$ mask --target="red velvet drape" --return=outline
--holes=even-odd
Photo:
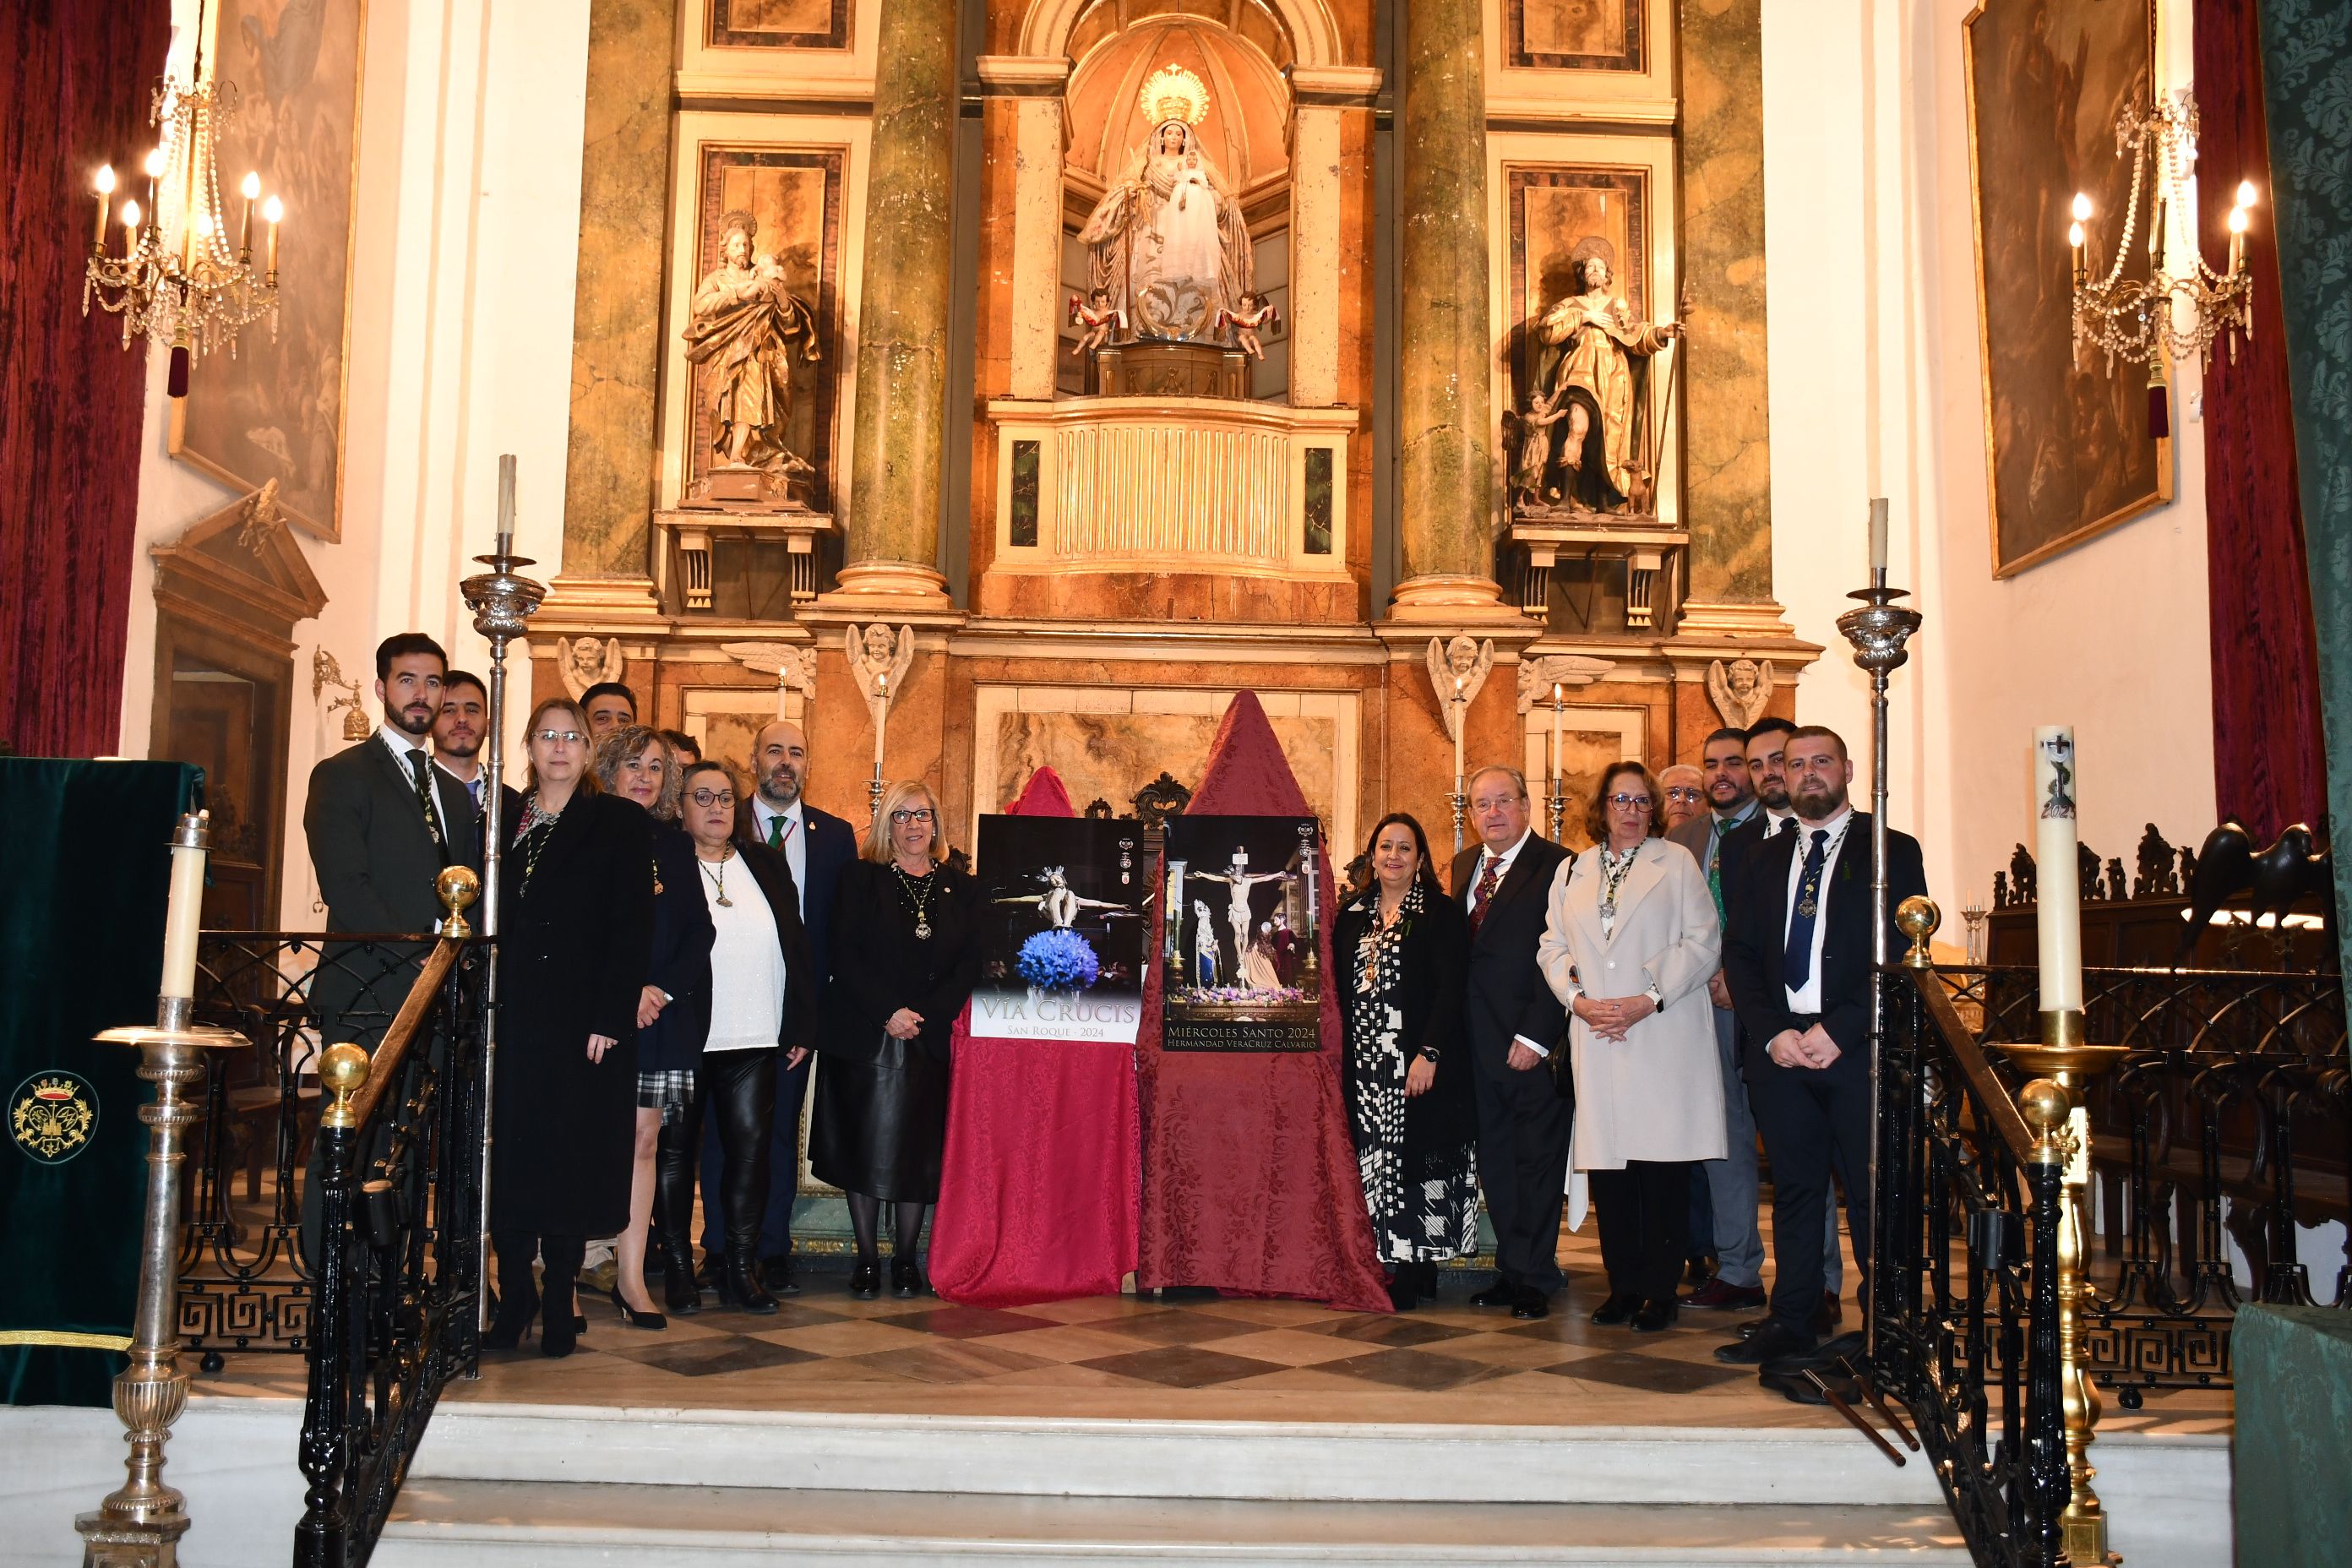
[[[111,752],[117,743],[140,464],[145,363],[143,347],[121,350],[119,318],[81,315],[81,287],[96,205],[90,177],[103,162],[127,175],[156,140],[146,115],[169,41],[169,0],[7,0],[0,5],[0,736],[21,754],[88,755]]]
[[[2226,217],[2240,180],[2251,180],[2261,197],[2246,241],[2246,263],[2252,280],[2254,321],[2251,341],[2241,335],[2233,359],[2226,342],[2218,340],[2207,360],[2203,386],[2210,605],[2217,804],[2221,816],[2237,816],[2264,843],[2287,823],[2321,821],[2326,808],[2322,724],[2275,244],[2256,0],[2199,0],[2194,26],[2195,81],[2200,116],[2200,236],[2210,265],[2226,257]]]

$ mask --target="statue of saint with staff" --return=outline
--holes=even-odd
[[[1538,498],[1546,504],[1566,500],[1599,512],[1650,505],[1654,458],[1637,437],[1635,380],[1632,360],[1657,354],[1684,332],[1679,322],[1641,322],[1617,290],[1607,241],[1593,237],[1580,245],[1571,259],[1571,274],[1580,291],[1552,304],[1537,324],[1537,336],[1558,353],[1538,399],[1538,408],[1553,417],[1531,426],[1527,439],[1542,444],[1539,461],[1521,460],[1520,474],[1541,481]]]

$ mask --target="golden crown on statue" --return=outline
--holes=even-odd
[[[1200,78],[1189,69],[1170,63],[1146,79],[1139,92],[1139,107],[1151,123],[1159,126],[1176,120],[1196,127],[1205,116],[1209,104],[1209,90]]]

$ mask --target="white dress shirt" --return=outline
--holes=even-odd
[[[751,796],[757,839],[763,844],[770,842],[774,820],[780,816],[787,823],[782,847],[793,875],[797,900],[805,913],[806,864],[806,829],[803,802],[797,799],[781,811],[770,805],[755,789]]]
[[[1476,869],[1464,896],[1464,906],[1466,911],[1474,908],[1476,888],[1493,864],[1495,889],[1499,889],[1517,855],[1533,836],[1531,825],[1509,848],[1498,854],[1490,847],[1483,848]],[[1550,1055],[1548,1047],[1524,1037],[1515,1035],[1514,1041],[1526,1046],[1541,1058]]]
[[[426,747],[387,721],[378,727],[377,736],[393,756],[404,778],[414,782],[414,763],[409,760],[413,753],[426,752]]]
[[[1784,910],[1784,954],[1788,931],[1793,923],[1798,897],[1814,831],[1826,831],[1829,837],[1817,894],[1816,917],[1812,925],[1810,966],[1805,985],[1798,987],[1783,986],[1790,1011],[1801,1015],[1819,1015],[1822,1011],[1822,968],[1826,923],[1824,919],[1827,889],[1847,838],[1853,814],[1850,804],[1815,829],[1797,823],[1798,840],[1790,862]]]

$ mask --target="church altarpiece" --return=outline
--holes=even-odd
[[[1373,597],[1375,536],[1373,157],[1391,89],[1370,63],[1370,0],[1001,0],[963,85],[978,107],[979,182],[961,220],[978,223],[978,255],[951,320],[974,342],[971,451],[960,609],[912,615],[914,659],[888,710],[883,771],[934,780],[960,840],[1049,763],[1081,805],[1098,797],[1121,813],[1163,771],[1189,786],[1232,692],[1259,692],[1314,807],[1341,846],[1386,808],[1408,808],[1448,837],[1452,743],[1421,657],[1432,626],[1393,629]],[[552,601],[533,628],[537,686],[551,687],[556,634],[621,635],[643,714],[740,762],[759,725],[783,712],[811,730],[815,803],[862,822],[876,725],[839,643],[856,609],[832,591],[858,502],[851,484],[866,184],[886,125],[839,105],[873,92],[875,0],[676,0],[685,9],[672,136],[668,258],[662,287],[652,616]],[[1570,653],[1610,661],[1565,698],[1558,755],[1573,795],[1611,758],[1688,752],[1723,718],[1704,680],[1710,662],[1752,655],[1792,673],[1811,658],[1763,602],[1738,624],[1679,625],[1688,568],[1675,397],[1678,307],[1675,0],[1487,0],[1487,192],[1496,578],[1519,617],[1477,627],[1502,663]],[[1512,509],[1507,487],[1522,423],[1560,384],[1577,328],[1544,342],[1546,317],[1583,297],[1622,349],[1619,407],[1585,410],[1596,472],[1646,481],[1572,517],[1566,495]],[[738,286],[772,289],[784,363],[776,447],[734,464],[714,364],[688,353],[738,298],[709,287],[729,267]],[[1556,720],[1547,701],[1517,709],[1509,677],[1488,683],[1466,716],[1465,753],[1549,768]],[[1280,374],[1254,374],[1271,341]]]

